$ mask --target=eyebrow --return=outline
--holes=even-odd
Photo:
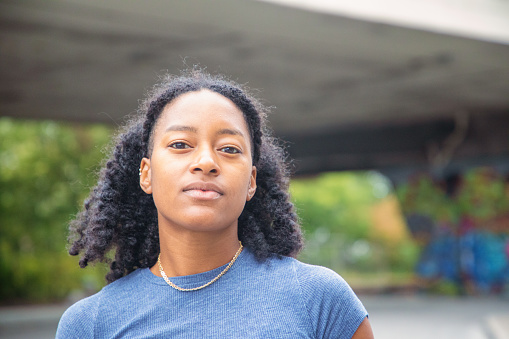
[[[196,133],[197,131],[198,130],[194,127],[182,125],[171,125],[173,126],[169,126],[166,130],[166,132],[175,131],[187,131]]]
[[[223,134],[230,135],[235,135],[243,137],[245,136],[239,130],[235,129],[231,129],[225,128],[220,130],[215,134],[220,135],[225,135]]]
[[[191,126],[179,125],[171,125],[173,126],[169,126],[166,130],[166,132],[175,131],[186,131],[190,132],[197,133],[197,128]],[[217,131],[216,135],[232,135],[244,137],[243,133],[236,129],[234,129],[225,128],[218,131]]]

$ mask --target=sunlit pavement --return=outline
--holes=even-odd
[[[479,297],[457,298],[435,296],[431,297],[417,296],[360,296],[370,315],[370,321],[377,339],[495,339],[509,339],[509,298]]]
[[[462,298],[411,296],[382,296],[360,295],[361,299],[370,313],[370,319],[376,339],[496,339],[509,339],[509,299],[498,298],[494,297]],[[7,339],[14,339],[37,338],[42,339],[54,337],[59,318],[67,307],[62,305],[51,305],[47,306],[28,306],[0,307],[0,338]]]

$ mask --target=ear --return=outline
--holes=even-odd
[[[246,200],[246,201],[250,201],[254,195],[256,191],[257,186],[256,185],[256,181],[257,171],[255,166],[252,166],[252,170],[250,178]]]
[[[144,192],[148,194],[152,194],[151,177],[151,168],[150,159],[146,158],[143,158],[140,165],[140,186]]]

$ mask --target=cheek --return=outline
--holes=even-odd
[[[244,209],[247,202],[246,199],[246,194],[244,191],[240,192],[239,192],[230,206],[230,207],[232,211],[232,215],[234,215],[236,219],[238,219],[242,213]]]
[[[249,190],[250,185],[251,181],[251,173],[247,174],[239,175],[236,183],[238,188],[237,191],[237,198],[243,202],[244,203]],[[246,173],[244,169],[242,173]]]
[[[173,194],[173,190],[177,185],[176,179],[180,176],[174,172],[177,172],[168,167],[160,167],[153,168],[151,175],[151,181],[154,199],[154,201],[159,200],[166,201],[171,200]]]

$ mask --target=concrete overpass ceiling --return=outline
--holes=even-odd
[[[509,2],[501,0],[416,0],[409,1],[403,0],[389,0],[383,1],[371,0],[263,0],[267,2],[319,12],[354,18],[369,21],[428,31],[508,44],[509,42]]]
[[[196,0],[173,2],[154,0],[141,2],[132,0],[79,0],[23,1],[5,0],[0,3],[0,114],[13,117],[93,122],[120,123],[125,115],[134,112],[143,94],[165,70],[175,74],[186,65],[201,64],[212,72],[221,72],[260,91],[259,96],[275,108],[270,120],[275,133],[289,141],[290,152],[302,159],[308,159],[314,150],[306,150],[304,136],[319,140],[323,133],[337,138],[330,139],[345,144],[344,131],[349,131],[353,142],[366,135],[373,136],[377,143],[359,142],[350,151],[342,147],[330,147],[331,156],[321,167],[302,165],[303,172],[351,168],[379,168],[428,162],[429,144],[442,143],[454,130],[458,115],[467,116],[470,122],[494,119],[505,126],[509,110],[509,39],[507,2],[484,1],[492,11],[480,11],[479,0],[461,2],[470,12],[461,12],[460,18],[479,16],[478,25],[463,24],[462,28],[425,27],[421,21],[413,25],[405,24],[402,19],[371,16],[347,8],[346,1],[319,1],[275,0],[271,2],[223,0],[212,1]],[[436,139],[414,139],[404,130],[420,124],[437,127],[440,133],[431,127]],[[471,32],[464,27],[481,27],[490,17],[485,12],[491,13],[495,28]],[[416,146],[404,152],[390,150],[398,143]],[[399,8],[396,0],[390,0],[387,7]],[[426,7],[421,0],[414,12]],[[374,1],[360,2],[373,7]],[[427,6],[436,9],[436,0]],[[368,156],[376,149],[378,157]],[[499,149],[489,154],[500,156]],[[402,139],[387,140],[396,135]],[[386,133],[395,129],[400,132]]]

